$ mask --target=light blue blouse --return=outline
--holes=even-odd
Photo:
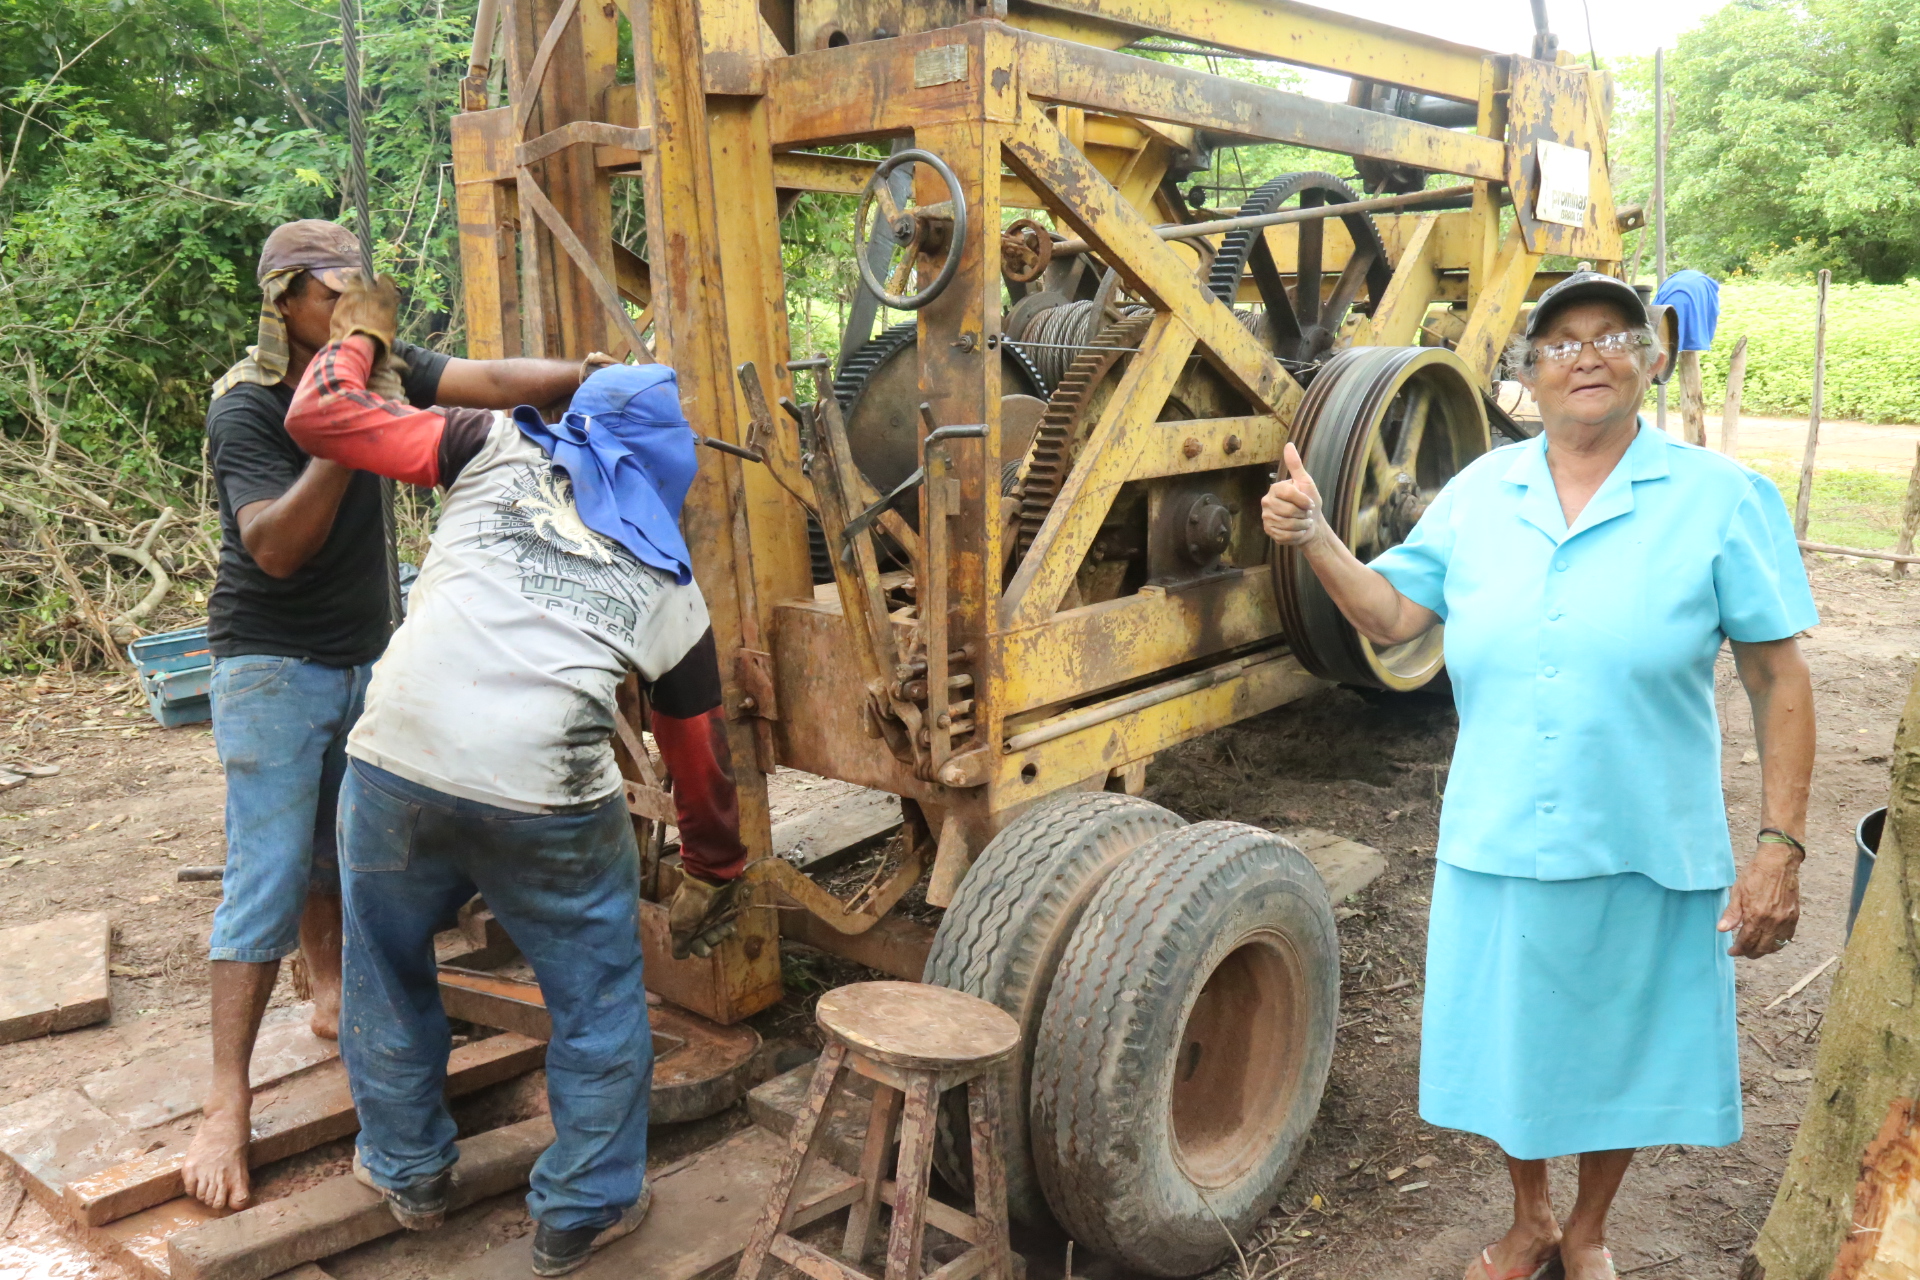
[[[1753,643],[1790,637],[1819,621],[1782,496],[1767,478],[1717,453],[1680,443],[1643,422],[1633,443],[1569,530],[1546,462],[1544,437],[1486,454],[1452,479],[1406,540],[1371,563],[1404,595],[1438,613],[1461,725],[1440,821],[1439,859],[1470,870],[1549,881],[1638,872],[1673,890],[1716,889],[1735,880],[1722,785],[1713,666],[1723,638]]]

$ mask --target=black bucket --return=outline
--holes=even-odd
[[[1882,837],[1887,811],[1885,806],[1870,812],[1861,819],[1856,829],[1856,858],[1847,926],[1849,938],[1877,859],[1877,851]]]

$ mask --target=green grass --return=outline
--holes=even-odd
[[[1920,379],[1914,375],[1914,353],[1920,350],[1920,280],[1898,285],[1836,285],[1830,288],[1823,415],[1826,419],[1897,423],[1920,423]],[[1707,411],[1718,414],[1725,396],[1724,381],[1732,348],[1742,335],[1749,340],[1742,406],[1744,414],[1798,416],[1810,411],[1817,291],[1815,285],[1723,282],[1720,317],[1713,347],[1701,357]]]
[[[1892,548],[1898,536],[1908,480],[1905,476],[1869,470],[1816,469],[1807,540],[1871,550]],[[1795,500],[1798,482],[1798,470],[1789,464],[1761,461],[1752,465],[1777,483],[1791,513]]]

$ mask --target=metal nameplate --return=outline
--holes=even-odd
[[[969,45],[955,44],[924,49],[916,54],[914,60],[914,88],[923,88],[965,80],[967,76]]]

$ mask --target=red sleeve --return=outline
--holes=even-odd
[[[440,444],[448,422],[445,413],[435,408],[417,409],[369,390],[366,384],[375,348],[372,340],[357,334],[321,349],[309,364],[299,384],[285,420],[286,429],[295,442],[310,455],[419,486],[433,486],[439,482]]]
[[[650,718],[650,728],[672,782],[683,864],[688,871],[710,882],[730,881],[741,874],[748,854],[739,834],[738,802],[722,710],[717,707],[687,719],[666,715],[655,709]]]

